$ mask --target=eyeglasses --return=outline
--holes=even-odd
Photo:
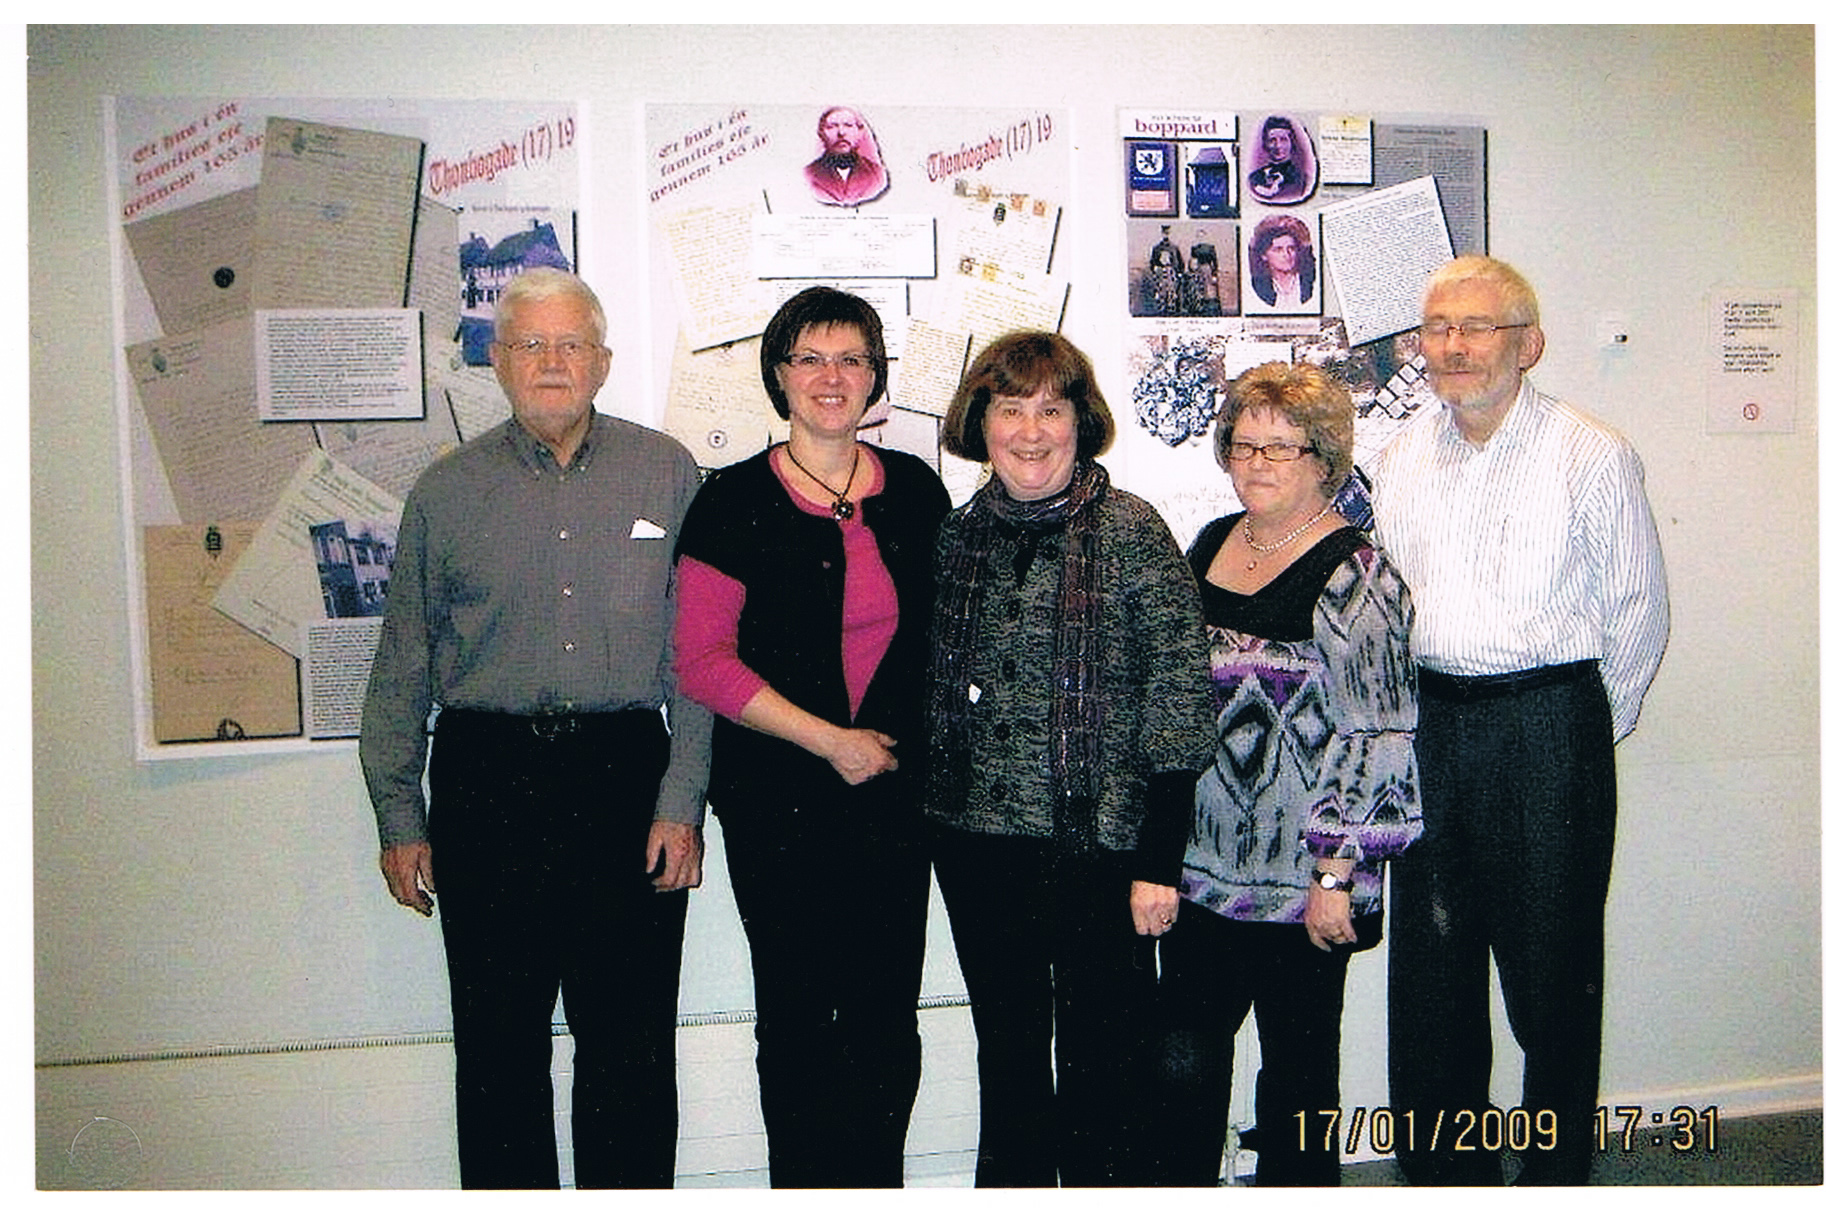
[[[830,356],[810,351],[789,353],[783,359],[783,363],[791,369],[810,373],[832,366],[845,375],[857,375],[874,372],[875,366],[873,358],[861,353],[848,353]]]
[[[1466,342],[1477,342],[1490,339],[1496,332],[1532,326],[1532,323],[1519,323],[1497,324],[1481,320],[1476,320],[1459,323],[1449,323],[1439,320],[1429,320],[1420,325],[1419,330],[1424,337],[1437,340],[1445,339],[1455,330]]]
[[[532,337],[518,340],[499,342],[501,346],[515,355],[534,360],[541,358],[548,351],[556,351],[565,362],[575,363],[581,361],[598,351],[604,350],[602,344],[571,338],[553,340],[540,337]]]
[[[1282,463],[1292,461],[1306,454],[1316,452],[1316,447],[1277,443],[1258,445],[1241,441],[1231,441],[1226,448],[1225,457],[1232,463],[1238,465],[1248,465],[1258,453],[1270,462]]]

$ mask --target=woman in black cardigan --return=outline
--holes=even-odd
[[[749,942],[755,983],[757,1063],[773,1187],[901,1186],[905,1134],[919,1080],[920,1046],[916,1018],[930,872],[918,794],[923,778],[923,704],[934,534],[950,503],[935,473],[916,457],[858,442],[859,420],[884,393],[886,360],[880,321],[868,302],[817,286],[789,299],[769,324],[760,345],[764,384],[778,413],[791,422],[789,441],[710,475],[692,505],[680,536],[677,646],[680,689],[716,711],[710,800],[722,826],[731,882]]]

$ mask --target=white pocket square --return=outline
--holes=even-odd
[[[628,537],[634,540],[661,539],[666,536],[667,531],[644,518],[639,518],[633,524]]]

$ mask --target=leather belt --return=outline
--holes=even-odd
[[[1477,676],[1459,676],[1422,668],[1418,671],[1418,685],[1422,693],[1457,702],[1471,702],[1509,697],[1537,689],[1566,685],[1597,674],[1597,660],[1582,660],[1505,673]]]
[[[664,733],[663,721],[655,709],[637,708],[613,711],[517,714],[465,709],[445,709],[438,716],[437,729],[447,735],[460,734],[466,737],[512,740],[529,738],[550,741],[574,738],[609,739],[638,736],[642,730],[656,726]]]

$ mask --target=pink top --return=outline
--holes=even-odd
[[[764,679],[741,661],[737,653],[737,624],[746,598],[743,583],[688,555],[679,561],[675,650],[680,691],[732,720],[739,720],[742,711],[765,684]],[[780,468],[781,448],[774,449],[769,463],[799,509],[840,525],[845,559],[842,656],[852,721],[898,626],[898,598],[872,531],[861,519],[867,498],[880,492],[884,476],[879,459],[863,445],[861,453],[873,463],[875,487],[854,501],[858,509],[848,521],[834,521],[828,504],[808,499],[790,486]]]

